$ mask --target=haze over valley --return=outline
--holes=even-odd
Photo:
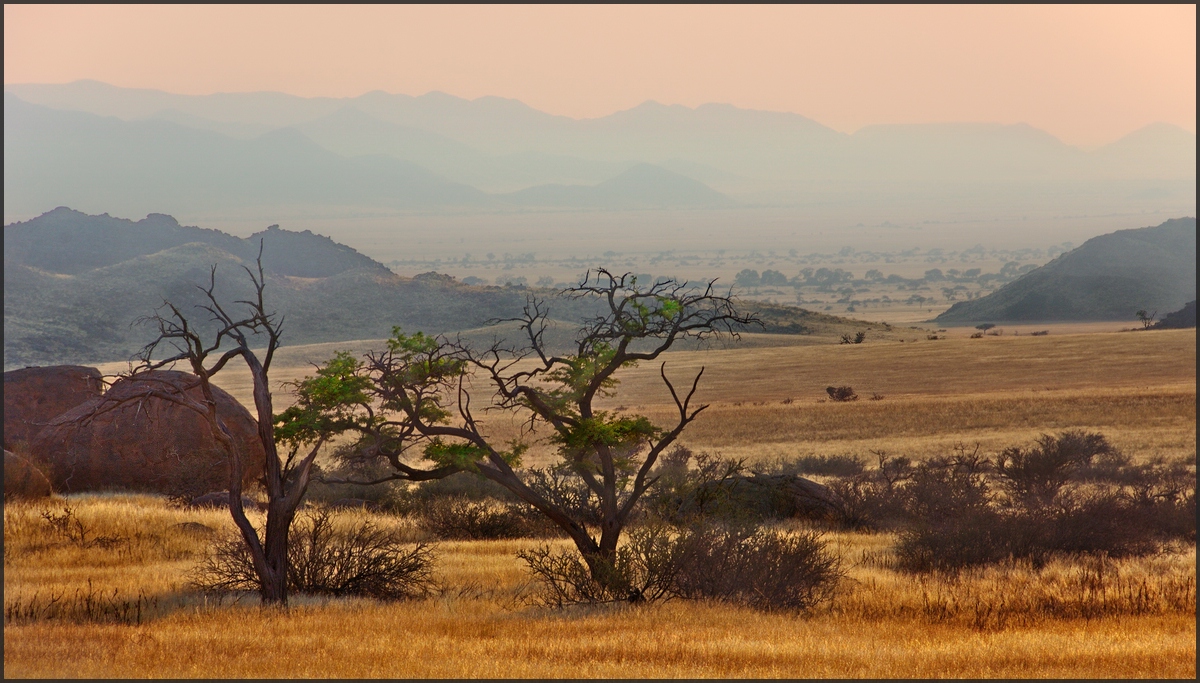
[[[492,97],[467,100],[435,92],[417,97],[374,92],[353,98],[303,98],[274,92],[187,96],[80,81],[63,85],[5,84],[5,223],[29,219],[57,206],[136,219],[151,213],[167,213],[185,222],[245,236],[271,224],[328,235],[382,261],[461,258],[464,253],[534,252],[547,257],[594,256],[607,251],[648,254],[682,248],[736,251],[775,249],[816,252],[855,248],[1041,248],[1137,224],[1195,212],[1195,135],[1169,124],[1148,125],[1097,149],[1080,150],[1030,126],[978,123],[869,126],[851,135],[835,131],[801,115],[750,110],[715,104],[693,108],[648,103],[601,118],[580,120],[545,114],[514,100]]]

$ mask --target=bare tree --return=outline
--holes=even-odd
[[[118,400],[103,402],[96,412],[112,409],[120,405],[157,398],[189,409],[205,417],[212,434],[230,458],[229,509],[249,552],[264,604],[287,605],[288,544],[291,525],[311,479],[315,457],[331,436],[347,429],[347,397],[354,398],[354,386],[341,393],[306,392],[298,403],[277,418],[274,414],[268,373],[281,337],[283,319],[267,311],[264,299],[265,282],[261,242],[256,271],[245,268],[255,292],[249,299],[223,304],[216,294],[216,265],[211,268],[208,286],[199,286],[205,301],[197,307],[209,315],[216,331],[205,332],[193,324],[177,306],[167,301],[154,315],[141,320],[157,326],[158,336],[139,353],[139,361],[127,375],[140,388],[126,393]],[[258,432],[266,457],[263,482],[268,497],[265,530],[256,529],[245,513],[242,500],[243,452],[219,417],[212,389],[212,378],[239,358],[251,373]],[[184,363],[195,376],[186,380],[153,372]],[[252,340],[266,345],[262,358],[250,348]],[[287,450],[281,458],[280,444]]]
[[[355,365],[345,378],[368,378],[369,386],[355,407],[360,419],[354,427],[364,435],[358,453],[390,462],[395,474],[368,483],[395,478],[412,478],[416,469],[400,457],[408,450],[439,466],[432,472],[471,470],[499,484],[548,517],[574,541],[596,581],[610,576],[620,536],[639,502],[658,480],[652,473],[660,456],[707,406],[692,404],[704,368],[692,378],[687,391],[678,390],[660,364],[660,375],[676,406],[677,416],[669,426],[659,427],[645,417],[598,410],[594,400],[614,393],[617,370],[644,361],[654,361],[680,339],[704,339],[722,333],[737,335],[738,328],[761,321],[737,311],[731,297],[714,292],[714,281],[696,289],[672,279],[643,287],[629,274],[618,276],[603,269],[588,273],[581,284],[564,292],[566,296],[597,299],[602,312],[584,324],[577,337],[573,354],[552,355],[545,341],[548,313],[545,303],[530,297],[520,317],[505,322],[517,322],[526,340],[512,348],[498,341],[480,352],[458,341],[394,331],[385,351],[368,353],[364,363],[341,354],[323,368],[328,373],[334,363]],[[598,504],[598,539],[577,510],[530,486],[516,470],[527,443],[498,444],[488,436],[472,404],[471,381],[481,379],[491,386],[491,399],[479,410],[504,409],[521,415],[530,431],[539,424],[550,427],[550,441],[558,446],[559,466],[580,477]]]

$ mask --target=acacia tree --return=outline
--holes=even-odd
[[[103,403],[98,410],[110,410],[120,405],[157,398],[189,409],[204,417],[212,434],[230,458],[229,503],[231,515],[249,551],[263,603],[287,605],[288,545],[290,527],[308,486],[318,452],[332,435],[342,432],[353,419],[351,407],[365,399],[366,380],[337,374],[345,369],[335,363],[301,384],[300,401],[276,418],[268,374],[281,337],[283,318],[268,312],[263,298],[265,283],[261,242],[256,271],[245,268],[255,292],[251,299],[222,304],[216,295],[216,266],[211,267],[209,285],[199,287],[206,302],[197,306],[215,322],[215,331],[206,332],[194,326],[179,308],[168,301],[153,315],[142,320],[157,326],[158,336],[141,351],[138,362],[126,376],[140,387],[117,400]],[[266,524],[261,534],[246,516],[242,499],[242,477],[245,470],[244,454],[217,413],[217,406],[212,389],[212,378],[239,358],[251,373],[259,439],[266,457],[262,482],[267,495]],[[153,372],[179,364],[189,367],[194,377],[182,379]],[[266,345],[261,359],[251,347],[252,340]],[[234,305],[242,309],[240,315],[230,310]],[[281,458],[279,446],[286,448]]]
[[[692,404],[704,368],[695,375],[687,392],[678,391],[660,364],[660,375],[676,406],[677,416],[671,425],[657,426],[646,417],[597,409],[595,399],[614,393],[618,369],[656,359],[681,339],[704,339],[722,333],[736,336],[738,328],[761,321],[738,312],[730,296],[716,293],[713,281],[697,289],[671,279],[643,287],[629,274],[617,276],[601,268],[564,292],[565,296],[597,299],[601,313],[586,322],[577,337],[573,354],[552,355],[545,340],[549,312],[544,303],[531,297],[519,318],[499,322],[517,322],[526,340],[511,348],[498,341],[482,352],[458,341],[417,334],[405,335],[396,327],[385,351],[368,353],[363,362],[341,353],[320,370],[349,379],[369,381],[362,400],[353,407],[358,421],[349,427],[362,434],[355,457],[389,462],[394,473],[359,484],[379,483],[391,479],[413,479],[417,468],[405,463],[405,452],[414,452],[437,465],[436,474],[470,470],[499,484],[549,518],[573,540],[595,579],[603,582],[611,573],[619,540],[636,507],[658,479],[651,474],[660,456],[707,406]],[[559,465],[580,478],[598,502],[598,537],[594,536],[577,510],[529,485],[516,470],[527,443],[498,444],[488,436],[471,400],[481,381],[492,389],[480,412],[496,409],[518,412],[531,430],[539,424],[550,427],[550,440],[558,446]]]

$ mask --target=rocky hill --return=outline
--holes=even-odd
[[[1118,231],[1090,239],[1079,247],[1032,271],[985,297],[956,304],[935,319],[939,324],[976,322],[1134,320],[1137,310],[1171,311],[1196,298],[1196,218],[1186,217],[1167,221],[1158,226]]]
[[[246,297],[251,291],[243,266],[253,265],[262,241],[268,305],[284,317],[285,343],[292,345],[387,337],[394,325],[435,334],[477,329],[491,319],[516,317],[531,293],[548,300],[551,313],[568,338],[580,321],[597,313],[593,300],[555,297],[553,292],[529,290],[523,287],[468,286],[447,275],[429,273],[406,279],[350,248],[308,231],[298,233],[273,227],[244,239],[213,230],[181,225],[170,216],[155,213],[138,222],[103,215],[92,216],[61,207],[35,219],[4,227],[4,363],[6,370],[31,365],[102,362],[128,358],[154,337],[154,329],[136,323],[169,300],[192,317],[191,321],[203,327],[209,317],[195,306],[203,300],[196,285],[208,283],[212,266],[216,265],[216,291],[224,302]],[[839,324],[851,329],[856,323],[775,304],[764,311],[765,331],[789,334],[827,334]]]

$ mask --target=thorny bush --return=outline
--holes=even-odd
[[[288,551],[289,567],[287,581],[289,591],[336,596],[361,596],[379,599],[393,600],[427,596],[438,588],[432,576],[433,552],[429,545],[406,543],[396,531],[379,528],[369,521],[348,529],[336,528],[330,511],[316,507],[301,514],[292,528]],[[239,538],[228,538],[216,544],[214,554],[198,567],[191,583],[205,592],[256,591],[259,585],[246,544]]]
[[[838,560],[815,531],[787,534],[760,528],[703,524],[681,527],[652,522],[630,531],[628,542],[620,547],[604,581],[597,581],[576,552],[554,552],[547,546],[519,553],[543,588],[538,598],[543,604],[557,606],[584,603],[659,601],[671,599],[716,600],[768,610],[805,610],[831,597],[843,573]]]
[[[1008,448],[991,460],[961,447],[950,457],[933,458],[919,464],[880,455],[878,467],[858,475],[835,480],[829,485],[842,499],[845,521],[849,526],[902,529],[896,555],[901,566],[914,571],[951,570],[1021,557],[1039,566],[1058,553],[1104,554],[1113,557],[1144,555],[1174,541],[1195,542],[1195,468],[1184,463],[1152,463],[1135,466],[1099,433],[1068,431],[1055,436],[1045,435],[1030,449]]]

